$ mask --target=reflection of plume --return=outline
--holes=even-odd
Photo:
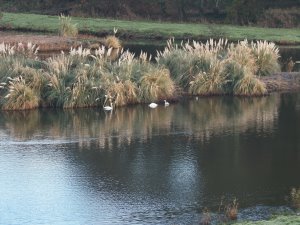
[[[270,97],[258,98],[233,98],[229,97],[221,98],[206,98],[199,101],[190,101],[188,109],[184,108],[180,108],[184,112],[177,112],[174,114],[186,116],[178,120],[180,126],[192,133],[194,137],[203,140],[207,140],[214,134],[231,131],[244,132],[251,128],[255,128],[256,131],[265,132],[270,132],[272,129],[278,113],[279,98],[275,96],[268,96]],[[193,120],[187,118],[192,116]]]
[[[171,105],[167,107],[160,106],[155,109],[150,109],[146,106],[124,107],[108,113],[94,109],[62,110],[49,110],[2,113],[0,123],[0,127],[5,127],[4,131],[9,132],[11,136],[19,140],[27,140],[33,138],[38,135],[53,138],[79,141],[79,147],[90,147],[92,143],[102,149],[111,149],[114,147],[120,148],[124,145],[129,145],[135,140],[142,142],[146,141],[157,135],[167,135],[179,130],[184,132],[194,138],[204,141],[209,140],[212,135],[221,134],[228,131],[233,132],[237,131],[241,133],[253,128],[257,132],[270,132],[273,128],[278,112],[279,96],[271,96],[262,98],[234,98],[228,97],[208,98],[204,98],[197,101],[188,101],[181,104]]]

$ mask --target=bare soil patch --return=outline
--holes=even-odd
[[[23,43],[25,44],[29,42],[30,42],[39,46],[39,50],[44,52],[45,51],[53,51],[68,50],[73,46],[77,44],[77,40],[78,39],[65,37],[48,35],[26,34],[22,34],[10,32],[6,32],[0,31],[0,43],[5,42],[3,43],[12,44]]]

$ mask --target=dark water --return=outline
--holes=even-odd
[[[153,110],[145,106],[136,106],[117,109],[111,113],[106,113],[100,109],[88,109],[60,111],[48,110],[21,112],[0,112],[0,224],[157,224],[200,224],[203,208],[207,207],[211,212],[214,224],[219,222],[218,207],[222,198],[227,203],[237,197],[239,204],[239,220],[248,219],[255,220],[265,218],[276,212],[291,211],[286,200],[292,187],[300,187],[300,94],[279,94],[261,98],[239,98],[223,97],[184,101],[167,107],[161,106]]]

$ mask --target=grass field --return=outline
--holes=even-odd
[[[233,41],[246,39],[251,40],[265,40],[272,41],[283,44],[300,44],[300,29],[280,29],[253,27],[249,27],[226,25],[200,24],[194,23],[171,23],[161,22],[139,21],[132,21],[92,18],[83,18],[75,17],[71,19],[74,23],[78,24],[79,32],[99,35],[107,33],[112,33],[114,27],[119,29],[118,30],[119,35],[135,39],[152,39],[156,38],[161,39],[167,39],[174,36],[177,39],[193,39],[198,40],[210,38],[218,38],[223,37]],[[11,13],[3,13],[3,17],[0,21],[0,27],[16,30],[26,30],[31,31],[57,33],[58,31],[58,16],[52,16],[33,14]]]

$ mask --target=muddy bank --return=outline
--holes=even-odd
[[[259,78],[266,84],[267,89],[269,93],[277,91],[284,91],[282,92],[291,91],[295,91],[300,90],[300,72],[279,72],[281,73],[277,73],[271,76],[263,77]]]

